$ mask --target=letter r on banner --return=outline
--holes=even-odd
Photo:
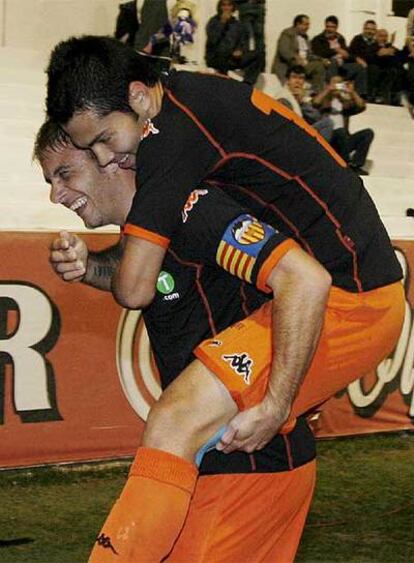
[[[58,313],[52,302],[39,288],[20,282],[0,282],[0,425],[3,421],[4,416],[5,392],[5,366],[10,363],[13,367],[13,402],[15,411],[21,418],[23,422],[36,422],[61,419],[56,406],[56,396],[53,369],[46,357],[46,353],[53,347],[59,334],[60,322]],[[13,312],[15,320],[10,328]]]

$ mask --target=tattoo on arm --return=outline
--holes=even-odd
[[[122,243],[120,242],[113,246],[108,248],[100,252],[89,252],[86,273],[83,282],[93,287],[106,291],[111,291],[111,287],[112,277],[118,267],[123,251]]]

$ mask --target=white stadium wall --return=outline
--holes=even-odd
[[[119,2],[112,0],[1,0],[2,28],[2,46],[14,47],[26,49],[49,50],[59,41],[71,35],[85,34],[113,34]]]

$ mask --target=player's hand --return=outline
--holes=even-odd
[[[84,241],[77,235],[62,231],[56,239],[52,242],[50,250],[50,261],[53,268],[57,275],[63,280],[69,282],[77,282],[82,281],[86,273],[88,254],[88,249]]]
[[[263,401],[255,406],[239,413],[228,423],[227,428],[216,448],[225,453],[229,453],[236,450],[240,450],[250,453],[256,450],[260,450],[276,435],[288,418],[290,410],[290,406],[288,407],[277,404],[266,396]]]

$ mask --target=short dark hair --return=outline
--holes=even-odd
[[[216,8],[217,14],[221,15],[221,5],[223,1],[224,0],[218,0],[218,2]],[[231,3],[233,7],[233,11],[236,11],[237,7],[235,0],[226,0]]]
[[[306,72],[304,67],[300,65],[295,65],[288,67],[288,68],[286,72],[286,78],[288,79],[292,73],[293,73],[306,76]]]
[[[69,135],[53,120],[47,119],[40,128],[36,136],[33,153],[33,160],[40,162],[44,157],[47,151],[52,151],[72,144]]]
[[[309,16],[304,14],[300,14],[296,16],[295,17],[293,21],[293,26],[295,26],[299,23],[302,23],[302,20],[305,18],[309,19]]]
[[[339,25],[339,21],[337,17],[334,15],[330,15],[325,18],[325,24],[329,22],[335,24],[337,26]]]
[[[369,19],[370,20],[366,20],[363,25],[364,26],[368,24],[372,24],[376,26],[377,24],[375,20]]]
[[[91,109],[101,116],[106,115],[112,111],[133,112],[128,102],[128,86],[133,80],[138,80],[149,86],[154,86],[159,79],[159,73],[155,68],[150,58],[139,54],[131,47],[109,37],[89,36],[73,37],[58,44],[52,52],[47,70],[48,80],[46,106],[48,115],[55,121],[62,124],[66,123],[71,119],[75,112]]]

